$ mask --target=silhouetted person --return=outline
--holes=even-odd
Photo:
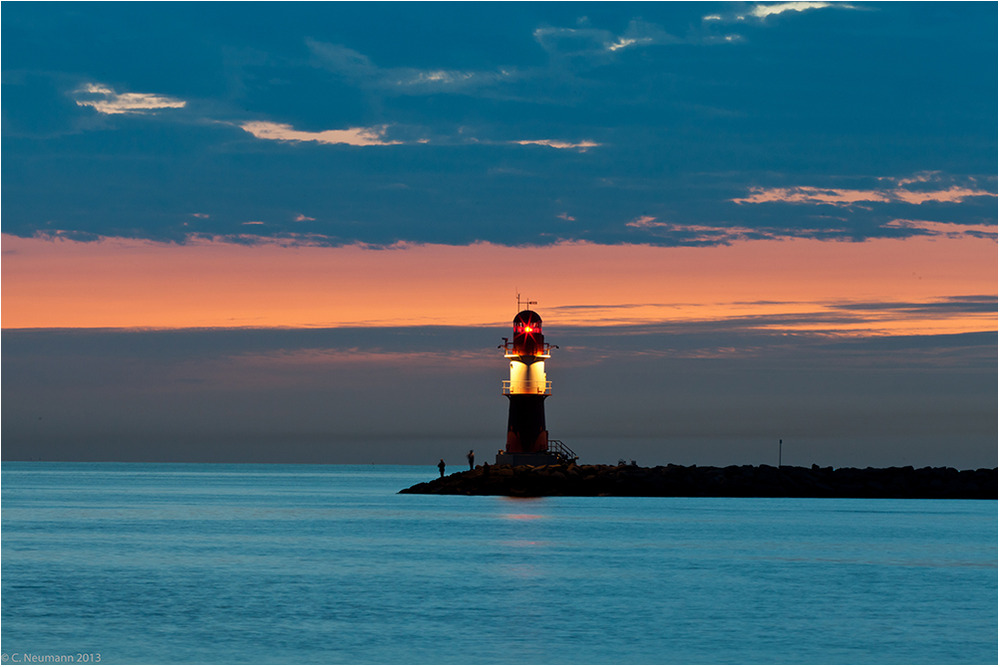
[[[488,462],[484,462],[483,467],[483,475],[485,476],[489,476],[490,474],[490,466]]]
[[[440,473],[440,477],[442,477],[443,478],[445,470],[446,465],[442,457],[439,462],[437,467],[438,467]]]
[[[474,470],[474,461],[475,457],[474,455],[474,451],[470,449],[467,455],[467,457],[469,464],[470,470]]]

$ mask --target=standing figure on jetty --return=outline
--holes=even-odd
[[[443,479],[446,466],[445,462],[444,462],[443,458],[441,459],[440,459],[437,467],[438,467],[440,473],[440,477]]]
[[[469,469],[472,470],[474,469],[474,462],[475,458],[474,454],[474,450],[470,449],[467,455],[467,457],[469,464]]]

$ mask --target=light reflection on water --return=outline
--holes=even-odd
[[[396,495],[398,490],[430,476],[424,468],[377,466],[252,466],[4,463],[2,484],[2,639],[5,652],[49,653],[101,652],[103,662],[438,663],[996,663],[997,506],[995,501],[860,501],[829,499],[561,498],[527,499]]]

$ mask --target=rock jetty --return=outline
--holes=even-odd
[[[942,467],[846,468],[751,465],[719,467],[667,465],[650,468],[628,465],[578,465],[574,463],[542,466],[482,466],[418,484],[398,492],[407,494],[496,495],[520,497],[558,496],[730,497],[897,498],[972,499],[998,499],[998,469],[959,470]]]

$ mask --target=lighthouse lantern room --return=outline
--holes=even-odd
[[[545,343],[541,317],[530,308],[532,301],[522,302],[518,294],[518,305],[519,311],[513,320],[513,338],[503,338],[504,342],[500,345],[509,364],[509,379],[503,381],[502,391],[509,401],[508,424],[505,449],[497,455],[497,465],[545,465],[551,463],[565,462],[567,458],[565,447],[557,441],[550,441],[545,421],[544,402],[551,393],[551,382],[546,379],[545,361],[550,358],[552,349],[559,347]],[[521,310],[522,303],[529,307]]]

